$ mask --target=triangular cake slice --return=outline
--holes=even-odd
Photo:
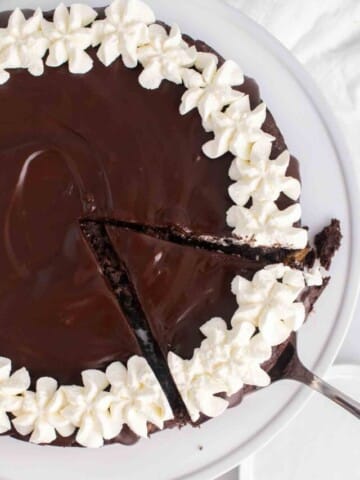
[[[108,225],[107,230],[117,255],[125,264],[156,339],[165,354],[170,350],[189,358],[202,339],[199,327],[215,315],[230,318],[236,309],[235,297],[231,292],[231,282],[237,274],[250,278],[267,263],[248,260],[237,255],[230,255],[191,246],[184,246],[148,235]]]
[[[137,297],[144,311],[153,336],[166,358],[172,352],[182,359],[192,359],[195,351],[199,349],[204,339],[204,325],[214,317],[224,319],[229,329],[231,320],[239,307],[234,290],[234,278],[241,278],[246,281],[251,281],[258,272],[273,267],[265,259],[251,260],[235,254],[228,254],[214,250],[180,244],[155,237],[152,231],[151,235],[115,226],[107,226],[107,231],[114,249],[127,271]],[[291,339],[288,333],[285,339],[275,343],[270,355],[263,363],[264,371],[270,371]],[[314,303],[322,290],[323,286],[304,287],[300,296],[306,307],[306,315],[312,308]],[[244,389],[232,393],[229,404],[233,405],[240,402]],[[245,392],[252,388],[247,386]]]

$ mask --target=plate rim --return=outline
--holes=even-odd
[[[231,14],[234,20],[238,18],[242,28],[253,37],[259,38],[260,42],[266,45],[267,50],[279,59],[312,103],[327,132],[331,143],[335,151],[346,189],[346,196],[348,200],[350,224],[350,250],[353,259],[349,265],[349,272],[348,283],[342,298],[343,302],[340,309],[339,319],[335,328],[319,356],[314,368],[319,375],[324,375],[335,359],[350,327],[360,293],[360,269],[356,269],[355,265],[360,262],[360,251],[353,247],[360,238],[360,223],[355,214],[355,208],[351,199],[360,198],[360,191],[353,160],[343,134],[339,128],[333,112],[322,93],[319,87],[302,65],[285,46],[263,27],[239,10],[218,0],[214,0],[211,8],[223,9],[222,13]],[[242,460],[254,454],[275,438],[303,409],[314,393],[310,389],[300,386],[288,401],[282,412],[265,425],[262,432],[269,430],[268,436],[260,443],[255,439],[251,439],[245,446],[231,452],[220,460],[200,468],[193,473],[178,477],[178,480],[206,480],[213,479],[237,467]],[[198,4],[206,5],[205,0],[197,0]]]
[[[350,381],[360,378],[360,364],[352,363],[338,363],[340,364],[333,365],[328,369],[325,375],[325,380],[333,384],[335,382],[338,380],[345,380]],[[256,464],[256,455],[252,455],[241,464],[238,468],[238,480],[254,480],[254,467]],[[260,449],[259,455],[261,455],[261,451]]]

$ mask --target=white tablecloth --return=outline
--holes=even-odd
[[[292,52],[316,81],[331,107],[346,138],[351,156],[356,168],[360,182],[360,0],[222,0],[226,3],[240,10],[262,25]],[[350,362],[360,364],[359,340],[360,336],[360,302],[351,327],[336,363]],[[223,479],[232,480],[237,478],[236,472],[231,472]]]

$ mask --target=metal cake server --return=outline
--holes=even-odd
[[[356,417],[360,419],[360,402],[352,398],[328,383],[305,367],[298,355],[296,344],[296,338],[293,343],[289,344],[280,357],[284,359],[284,364],[288,363],[284,369],[274,369],[270,373],[272,383],[285,379],[292,380],[307,386],[326,397],[352,414]],[[241,463],[237,470],[237,474],[233,473],[238,480],[255,480],[255,473],[256,455],[252,455]]]
[[[270,373],[271,380],[274,382],[286,379],[293,380],[309,387],[315,391],[323,395],[345,409],[356,417],[360,419],[360,402],[352,398],[326,382],[308,369],[307,369],[299,358],[295,341],[295,345],[292,343],[288,345],[285,351],[280,358],[284,355],[289,359],[289,362],[283,370],[279,371],[275,369]]]

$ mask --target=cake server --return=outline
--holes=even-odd
[[[360,418],[360,402],[354,399],[342,392],[319,377],[304,366],[298,355],[296,341],[294,343],[290,343],[282,355],[285,358],[289,360],[286,367],[281,371],[274,369],[270,373],[271,381],[274,382],[286,379],[295,381],[307,386],[331,400],[358,418]]]

